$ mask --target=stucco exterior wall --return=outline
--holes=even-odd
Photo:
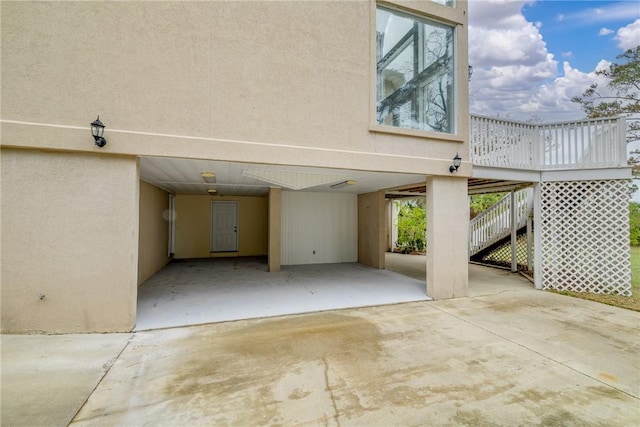
[[[8,2],[2,5],[2,109],[4,145],[70,150],[95,151],[86,137],[89,122],[98,114],[107,126],[106,135],[109,143],[102,151],[123,154],[168,156],[252,162],[446,175],[454,153],[467,153],[468,118],[466,72],[466,2],[457,2],[458,8],[449,8],[433,2],[396,2],[404,7],[442,16],[457,25],[457,135],[431,133],[399,134],[397,129],[371,126],[375,121],[375,1],[294,1],[164,2]],[[54,138],[41,138],[42,126],[53,126]],[[458,175],[468,174],[471,169],[463,165]]]
[[[446,178],[440,177],[428,177],[427,182],[427,294],[436,300],[468,296],[468,235],[469,205],[467,193],[467,180],[455,177]]]
[[[210,253],[211,201],[238,201],[238,253],[232,256],[266,256],[268,252],[268,197],[201,196],[193,195],[176,195],[176,232],[175,259],[214,257]]]
[[[139,286],[156,272],[166,265],[169,260],[168,252],[169,230],[168,215],[169,203],[169,195],[166,191],[140,180],[139,237],[138,284]]]
[[[456,27],[456,135],[375,127],[376,56],[375,52],[376,0],[290,1],[47,2],[3,2],[0,23],[2,73],[0,77],[1,145],[9,154],[3,159],[2,220],[2,331],[55,331],[129,330],[135,322],[136,285],[161,259],[145,251],[154,243],[143,243],[138,271],[139,176],[136,157],[148,156],[405,173],[448,177],[452,157],[459,152],[464,158],[457,177],[470,177],[472,167],[464,154],[468,152],[467,24],[465,0],[456,1],[455,9],[427,1],[393,0],[382,2],[407,12],[418,12]],[[177,196],[175,257],[209,257],[210,196]],[[268,197],[240,201],[239,255],[266,255],[271,247],[270,269],[279,269],[280,235],[269,243],[267,235],[280,229],[274,224],[268,225]],[[362,226],[370,228],[357,246],[369,265],[384,267],[384,205],[379,194],[361,199],[376,212]],[[106,147],[95,147],[88,128],[98,113],[105,126]],[[433,205],[450,195],[440,192]],[[275,193],[271,203],[279,208],[279,197]]]
[[[16,333],[46,331],[56,333],[130,331],[135,323],[136,299],[138,272],[138,164],[136,158],[130,158],[1,149],[1,200],[2,257],[1,264],[1,327],[3,333]]]
[[[268,205],[268,270],[271,272],[281,271],[281,264],[282,222],[281,224],[282,214],[281,204],[282,198],[282,190],[279,188],[269,188]]]

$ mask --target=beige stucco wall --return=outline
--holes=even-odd
[[[130,158],[3,149],[1,153],[1,201],[2,258],[1,263],[1,332],[12,333],[44,331],[51,332],[129,331],[134,326],[136,306],[138,249],[138,166],[136,158]]]
[[[458,101],[456,106],[458,135],[423,133],[402,136],[389,126],[385,131],[372,125],[374,120],[375,60],[375,0],[346,1],[293,1],[165,2],[5,2],[2,11],[2,119],[11,121],[3,126],[3,144],[66,150],[96,150],[87,138],[88,124],[98,113],[107,127],[108,144],[102,151],[112,153],[182,157],[446,175],[453,155],[468,152],[466,2],[458,1],[455,10],[432,2],[396,2],[457,24]],[[464,164],[458,175],[468,175],[471,169]],[[42,138],[43,133],[55,137]]]
[[[265,256],[268,252],[268,197],[201,196],[193,195],[176,195],[176,229],[175,258],[206,258],[214,255],[210,253],[210,235],[211,201],[238,201],[238,253],[232,256]]]
[[[3,2],[0,23],[2,72],[0,86],[1,147],[40,151],[12,151],[3,174],[3,226],[3,268],[3,330],[125,330],[134,323],[138,272],[138,197],[137,156],[157,156],[447,176],[452,157],[459,152],[464,158],[458,177],[469,177],[472,169],[464,153],[468,153],[467,19],[465,1],[456,1],[456,9],[425,1],[388,1],[408,11],[418,10],[457,27],[457,135],[381,129],[373,125],[375,110],[375,0],[293,1],[129,2]],[[209,199],[206,195],[194,200],[182,195],[183,211],[177,218],[176,257],[209,257]],[[267,197],[250,209],[240,208],[240,255],[267,255]],[[89,124],[99,114],[106,127],[107,146],[97,149],[89,133]],[[50,269],[58,298],[32,302],[33,292],[40,288]],[[78,240],[64,233],[75,220],[87,234]],[[66,208],[50,203],[50,199],[61,187]],[[5,214],[14,229],[5,243]],[[371,264],[384,266],[384,262],[373,248]],[[30,213],[21,219],[14,206],[24,206]],[[378,243],[384,240],[383,214],[379,226]],[[56,247],[54,257],[38,244]],[[9,283],[5,291],[5,264]],[[243,218],[242,212],[251,212],[250,219]],[[47,172],[58,177],[48,181]],[[46,224],[60,226],[53,231]]]
[[[169,260],[168,252],[169,230],[169,194],[165,191],[146,182],[140,180],[139,236],[138,285],[140,285],[165,265]]]
[[[282,241],[281,237],[282,227],[281,221],[282,215],[281,205],[282,195],[282,190],[279,188],[269,188],[268,205],[268,270],[271,272],[281,271],[281,245]]]
[[[385,249],[386,245],[385,232],[385,224],[386,214],[384,192],[376,192],[358,195],[358,262],[372,267],[381,269],[385,268]]]
[[[428,177],[427,185],[427,294],[436,300],[468,296],[468,234],[469,206],[467,194],[467,180],[456,177]]]

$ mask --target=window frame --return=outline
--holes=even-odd
[[[467,32],[466,25],[466,2],[457,0],[454,7],[442,5],[431,1],[420,2],[401,0],[389,1],[381,1],[371,0],[371,21],[370,54],[371,58],[370,110],[370,132],[423,137],[436,140],[459,142],[464,142],[469,130],[465,129],[468,121],[468,100],[467,69],[465,65],[468,61],[467,57],[468,45],[466,41]],[[413,16],[419,21],[429,21],[451,27],[453,32],[453,95],[452,99],[454,104],[451,114],[453,121],[453,128],[451,133],[441,132],[384,125],[377,124],[377,107],[378,81],[376,28],[377,30],[377,11],[379,7],[403,15]]]

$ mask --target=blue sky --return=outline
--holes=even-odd
[[[571,102],[571,98],[579,95],[595,81],[606,87],[606,82],[595,74],[596,69],[614,60],[623,50],[640,45],[640,1],[540,0],[469,0],[469,60],[474,70],[470,85],[470,108],[472,113],[523,120],[561,121],[585,118],[579,104]]]
[[[623,51],[615,38],[617,29],[630,24],[640,16],[640,1],[605,1],[575,0],[571,1],[543,0],[532,4],[523,6],[523,14],[528,21],[542,24],[539,29],[547,45],[547,49],[555,55],[557,59],[570,61],[572,66],[582,70],[593,70],[602,58],[613,62],[616,56]]]

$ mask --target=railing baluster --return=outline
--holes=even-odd
[[[624,138],[624,118],[575,121],[553,124],[534,125],[478,116],[471,116],[471,131],[470,156],[473,163],[477,165],[535,170],[554,169],[571,169],[625,166],[626,162]]]

